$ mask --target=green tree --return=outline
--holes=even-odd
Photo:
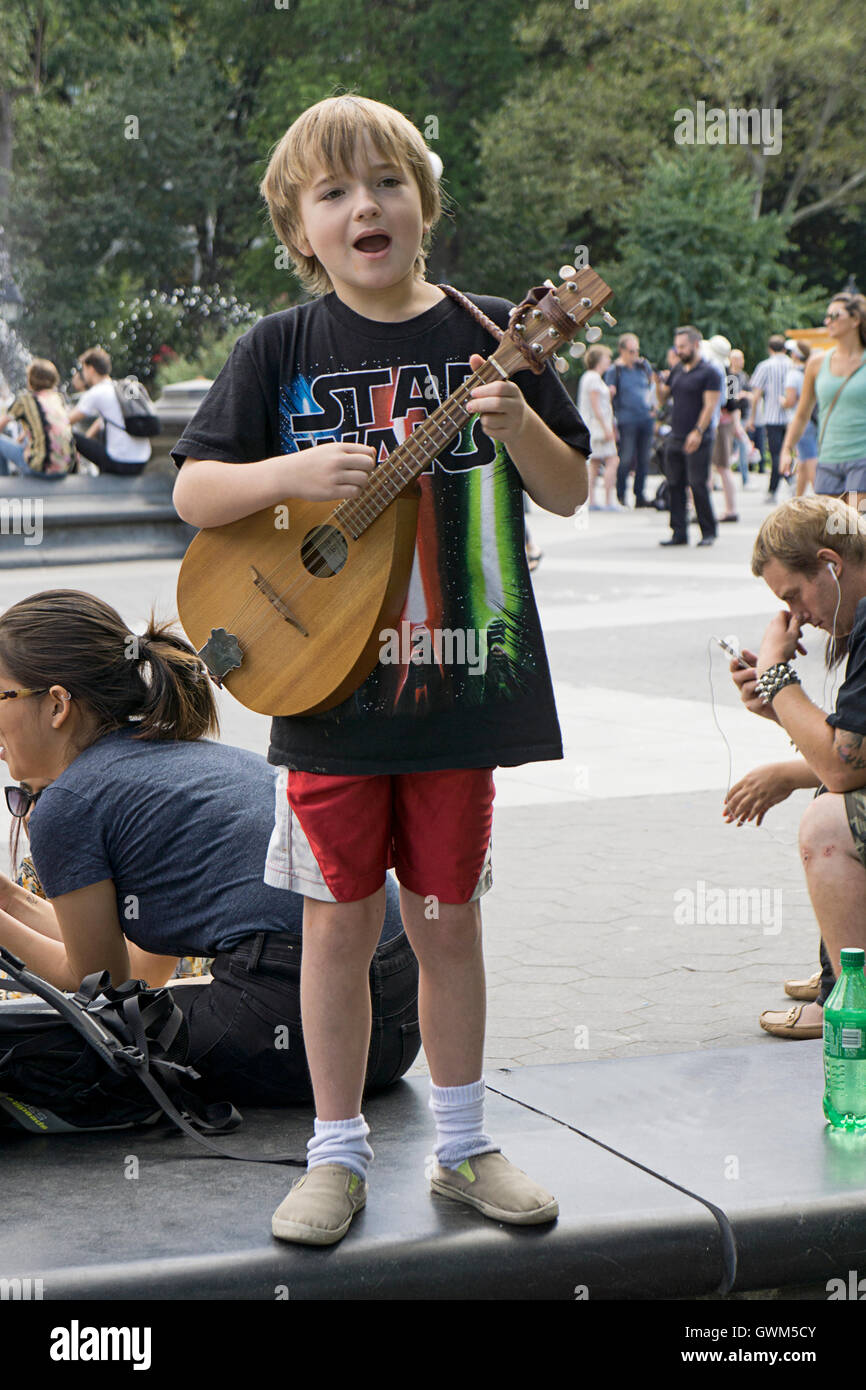
[[[618,264],[598,268],[617,293],[612,306],[620,321],[618,329],[638,331],[646,354],[661,361],[677,324],[692,323],[707,337],[721,332],[752,361],[764,356],[767,334],[819,320],[824,290],[805,291],[802,281],[782,264],[787,247],[785,219],[774,213],[755,219],[750,215],[755,195],[754,180],[736,172],[732,157],[726,152],[696,148],[673,157],[653,156],[640,193],[629,203],[630,227],[620,242]]]
[[[811,241],[810,223],[828,209],[843,219],[860,216],[866,197],[866,165],[859,136],[866,118],[866,89],[861,82],[866,31],[861,0],[810,0],[809,5],[784,6],[777,0],[729,0],[708,10],[690,0],[610,0],[571,11],[556,0],[543,0],[516,29],[527,62],[514,88],[483,126],[484,203],[477,244],[480,261],[491,267],[512,294],[521,292],[528,275],[546,274],[576,242],[588,245],[594,260],[608,259],[632,220],[630,204],[654,151],[680,153],[674,142],[677,112],[705,101],[706,107],[781,110],[781,147],[775,155],[752,143],[731,148],[736,167],[753,178],[750,220],[766,212],[783,212],[792,235],[792,252]],[[812,275],[822,275],[822,258],[814,250],[807,264]]]

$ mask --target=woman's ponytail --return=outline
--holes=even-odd
[[[115,609],[94,596],[80,591],[56,590],[43,592],[18,602],[0,615],[0,661],[19,684],[36,688],[60,684],[95,717],[90,742],[116,729],[130,727],[138,739],[191,740],[219,732],[217,709],[208,672],[192,646],[167,623],[158,624],[153,614],[143,637],[131,633]]]
[[[193,740],[219,731],[217,712],[207,669],[188,642],[172,631],[172,624],[157,622],[152,612],[145,634],[137,640],[140,661],[147,667],[147,697],[139,713],[138,738]]]

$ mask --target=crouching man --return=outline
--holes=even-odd
[[[790,501],[772,512],[761,527],[753,549],[752,568],[786,607],[768,624],[757,654],[744,650],[749,670],[732,661],[730,673],[748,710],[778,723],[795,745],[800,757],[758,767],[732,787],[725,802],[725,819],[739,825],[754,820],[760,825],[766,812],[800,787],[818,789],[801,820],[799,843],[810,898],[822,934],[820,987],[786,985],[787,992],[806,1001],[786,1011],[763,1013],[759,1022],[766,1031],[788,1039],[821,1037],[822,1009],[840,969],[840,948],[866,946],[866,520],[838,498],[818,496]],[[846,674],[832,713],[826,713],[806,695],[793,666],[805,625],[820,628],[828,634],[827,667],[838,665],[847,656]]]

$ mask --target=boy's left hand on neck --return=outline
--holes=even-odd
[[[480,418],[484,431],[492,438],[500,441],[510,449],[517,444],[526,427],[530,416],[534,414],[516,383],[510,380],[500,379],[488,384],[475,388],[466,404],[467,412],[477,413]],[[474,373],[482,366],[485,360],[480,354],[471,354],[470,365]]]
[[[466,406],[479,414],[485,433],[504,444],[513,463],[521,476],[525,490],[538,505],[559,515],[570,515],[587,500],[588,476],[585,457],[554,434],[534,409],[528,404],[514,381],[501,380],[476,388]],[[485,359],[479,354],[471,354],[470,367],[476,372]]]

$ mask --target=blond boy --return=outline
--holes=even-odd
[[[330,712],[273,722],[269,760],[284,767],[285,795],[265,878],[305,895],[301,997],[304,1037],[316,1105],[315,1135],[308,1144],[308,1169],[273,1216],[273,1234],[288,1240],[324,1245],[339,1240],[366,1199],[371,1150],[361,1106],[370,1034],[369,964],[381,929],[386,868],[397,869],[404,927],[420,963],[419,1014],[437,1132],[431,1187],[496,1219],[527,1225],[555,1219],[556,1200],[509,1162],[483,1130],[485,990],[479,899],[489,886],[494,767],[563,756],[551,685],[524,553],[522,488],[546,509],[568,516],[586,499],[588,435],[566,393],[550,371],[477,388],[466,427],[422,476],[415,562],[399,631],[411,632],[412,650],[383,658],[357,692]],[[487,332],[425,276],[425,248],[442,209],[433,164],[419,132],[394,109],[353,95],[321,101],[297,119],[274,151],[262,186],[275,228],[314,300],[265,319],[241,339],[174,453],[181,468],[174,495],[180,516],[198,526],[219,526],[288,498],[357,498],[373,470],[496,346]],[[444,662],[436,633],[464,631],[464,650],[484,660]],[[471,296],[497,324],[507,323],[508,301]],[[289,848],[284,865],[275,864],[280,846]]]

